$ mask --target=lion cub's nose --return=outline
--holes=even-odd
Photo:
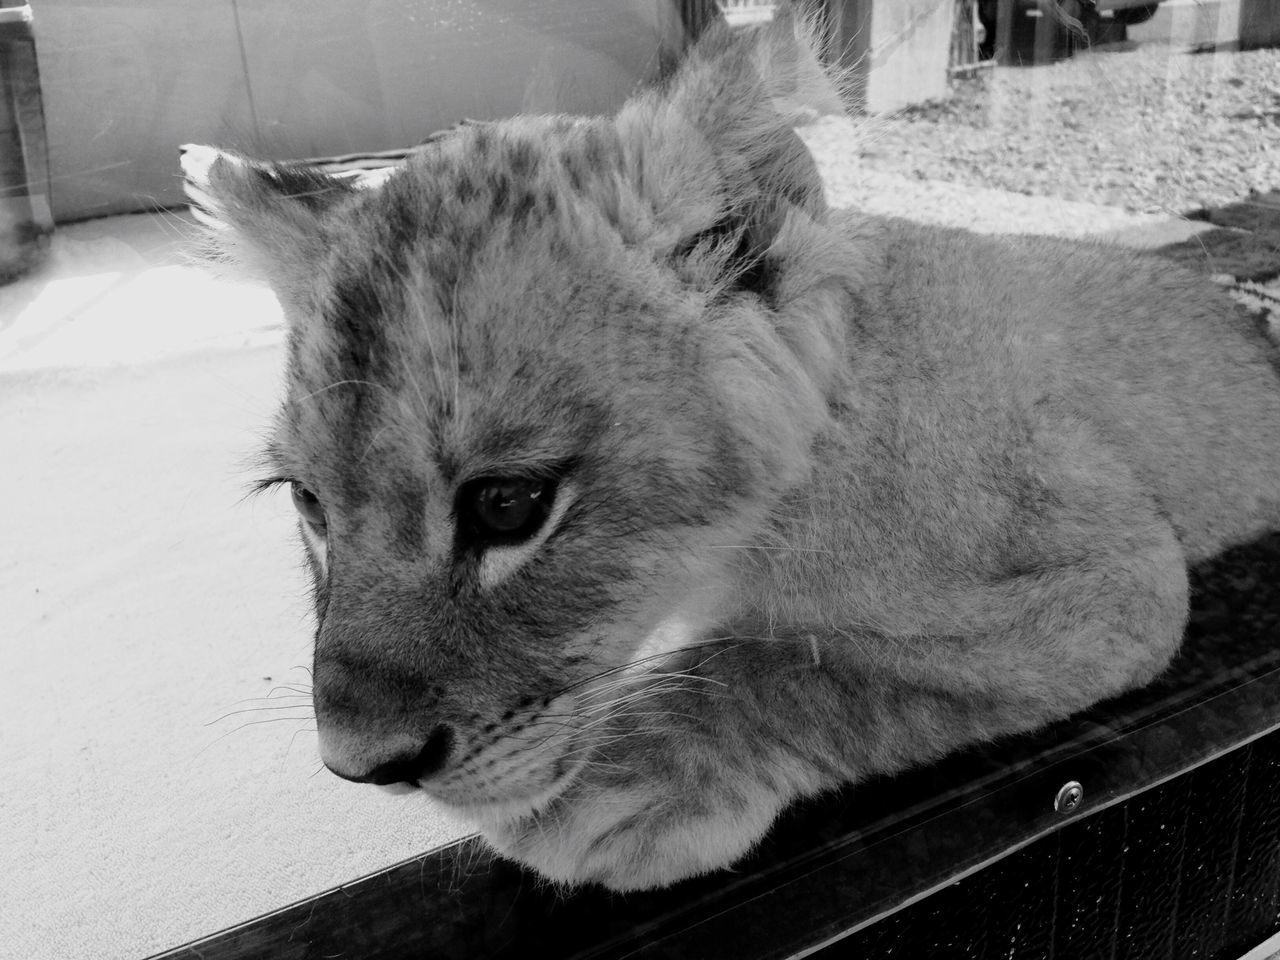
[[[355,782],[382,785],[405,783],[415,786],[439,773],[446,765],[453,747],[453,734],[449,727],[441,725],[435,728],[420,749],[415,752],[407,751],[376,766],[363,775],[355,775],[330,767],[333,772],[342,778]]]

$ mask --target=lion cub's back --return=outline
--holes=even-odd
[[[1088,421],[1120,453],[1169,514],[1191,561],[1280,525],[1280,385],[1274,349],[1226,293],[1210,282],[1158,257],[1099,242],[1074,242],[1038,237],[994,237],[894,223],[888,261],[891,285],[913,291],[894,313],[912,315],[901,333],[918,336],[918,349],[968,370],[958,375],[986,379],[1016,404],[1033,404],[1045,397],[1066,405]]]

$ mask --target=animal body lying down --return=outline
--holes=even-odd
[[[378,188],[364,190],[306,171],[192,146],[183,159],[193,200],[229,252],[270,279],[289,317],[287,395],[267,451],[268,481],[291,486],[316,588],[314,702],[323,762],[349,780],[410,784],[473,821],[496,848],[554,880],[646,889],[730,864],[750,849],[792,799],[931,759],[963,744],[1036,727],[1155,677],[1178,647],[1187,611],[1187,565],[1280,522],[1280,386],[1263,342],[1224,294],[1171,264],[1100,245],[985,238],[828,210],[811,160],[790,128],[789,105],[832,95],[806,44],[785,19],[753,35],[712,31],[667,85],[639,96],[612,118],[527,117],[462,127],[431,142]]]

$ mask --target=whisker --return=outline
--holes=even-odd
[[[726,683],[717,679],[682,673],[669,673],[671,674],[652,675],[648,674],[638,677],[628,677],[620,681],[612,681],[594,688],[580,697],[580,702],[587,704],[604,697],[609,697],[617,691],[651,687],[661,683],[678,681],[686,682],[690,685],[702,684],[723,687],[727,687]]]
[[[275,695],[276,691],[284,690],[298,695],[309,696],[313,693],[311,684],[300,684],[292,683],[290,684],[280,684],[272,688],[268,692],[267,696],[271,696]]]
[[[248,727],[261,724],[292,720],[299,722],[313,721],[315,716],[307,716],[303,717],[279,717],[253,721],[247,721],[232,729],[225,732],[200,749],[191,759],[196,759],[207,750],[227,737]]]
[[[707,548],[721,550],[746,550],[767,552],[772,551],[781,552],[816,553],[830,555],[836,552],[825,548],[808,548],[785,545],[781,546],[771,546],[755,543],[749,544],[712,544]]]
[[[333,382],[299,397],[288,400],[289,404],[299,404],[329,390],[344,386],[364,386],[376,388],[391,393],[385,386],[371,381],[358,379],[346,379]]]
[[[665,682],[660,684],[652,684],[589,707],[584,712],[590,714],[610,711],[620,707],[661,695],[682,692],[687,692],[703,694],[712,693],[704,688],[696,688],[673,682]]]
[[[309,691],[305,693],[296,692],[285,695],[276,695],[273,691],[264,696],[247,698],[235,701],[234,705],[237,705],[258,702],[276,702],[288,700],[298,700],[303,699],[310,700],[312,695]],[[283,688],[273,688],[278,690]]]
[[[634,672],[636,668],[650,662],[668,659],[682,652],[692,651],[708,646],[724,643],[735,638],[727,637],[714,637],[665,652],[650,655],[632,660],[596,673],[561,688],[554,695],[563,695],[583,686],[593,683],[602,678]],[[724,651],[720,650],[706,660],[700,661],[695,667],[700,666]],[[713,682],[712,678],[700,678]],[[624,682],[630,677],[624,677]],[[740,640],[749,638],[736,638]]]
[[[212,726],[232,716],[243,714],[268,711],[297,710],[303,706],[299,704],[294,703],[290,704],[282,704],[278,706],[260,706],[231,711],[226,713],[214,720],[206,722],[203,726]],[[273,719],[285,719],[283,718],[270,718]]]
[[[694,715],[677,711],[647,711],[643,710],[637,711],[620,710],[587,723],[579,729],[583,731],[588,731],[599,725],[606,725],[612,721],[625,718],[644,718],[675,717],[696,722],[699,718]]]
[[[282,763],[287,760],[295,742],[298,736],[305,733],[313,733],[317,732],[317,727],[308,727],[296,730],[292,736],[286,749]]]

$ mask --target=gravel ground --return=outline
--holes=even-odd
[[[852,121],[827,116],[801,129],[827,181],[832,204],[980,229],[1081,235],[1178,215],[1280,187],[1280,50],[1197,53],[1159,43],[1100,50],[1049,66],[995,68],[972,80],[956,82],[949,100],[911,108],[897,115]]]

